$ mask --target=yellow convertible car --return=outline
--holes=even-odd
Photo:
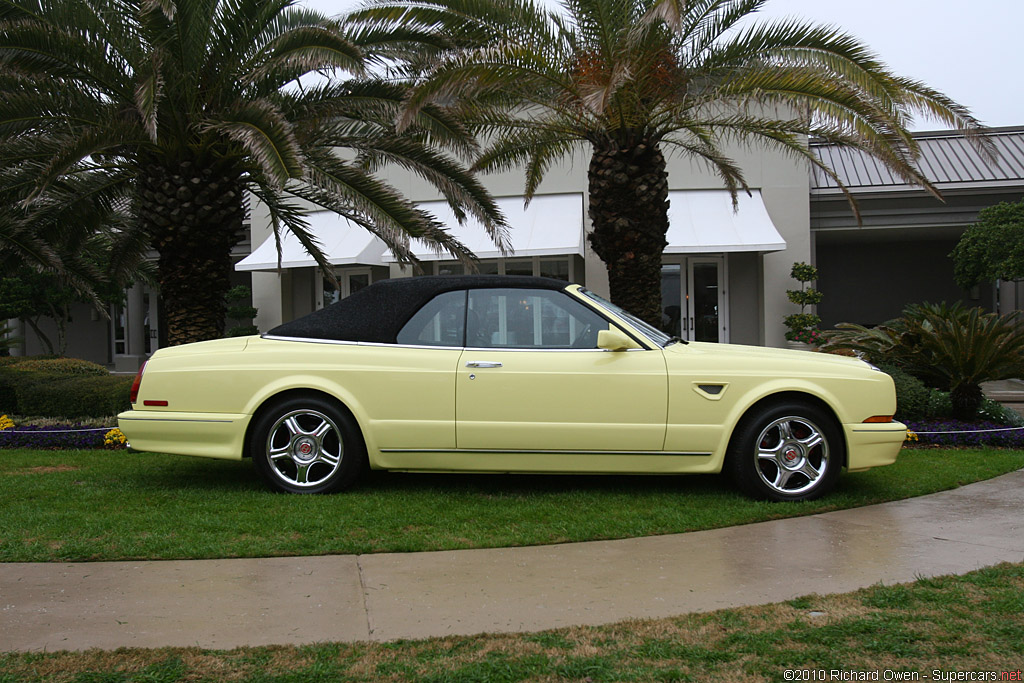
[[[802,500],[822,496],[834,486],[842,468],[857,470],[893,463],[904,439],[906,428],[892,419],[897,403],[892,378],[860,360],[826,354],[691,342],[671,338],[578,285],[543,278],[495,276],[397,278],[378,282],[331,306],[257,336],[203,342],[158,350],[139,372],[131,396],[133,409],[119,415],[119,425],[135,450],[235,459],[250,457],[271,488],[288,493],[330,493],[350,487],[367,467],[394,471],[649,474],[728,473],[745,494],[776,500]]]

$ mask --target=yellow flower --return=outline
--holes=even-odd
[[[906,441],[912,441],[916,442],[919,440],[918,435],[914,432],[908,429],[907,432]]]
[[[12,428],[16,425],[6,414],[4,415],[0,415],[0,430]]]
[[[113,428],[104,435],[104,446],[107,448],[119,448],[125,446],[127,442],[125,435],[117,428]]]

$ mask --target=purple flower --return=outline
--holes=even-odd
[[[1024,449],[1024,428],[1009,428],[1005,425],[987,421],[966,422],[952,419],[937,419],[933,420],[908,422],[907,427],[918,435],[918,443],[958,447],[995,447]]]
[[[109,431],[109,427],[96,428],[80,424],[49,426],[22,425],[0,431],[0,448],[59,449],[87,449],[102,448],[104,444],[104,434]]]

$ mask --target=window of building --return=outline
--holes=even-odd
[[[478,273],[485,274],[539,276],[552,278],[570,282],[577,282],[576,273],[582,273],[582,258],[575,256],[549,257],[536,256],[527,258],[487,259],[477,264]],[[439,275],[461,275],[467,273],[464,265],[454,261],[441,261],[425,265],[425,273]]]
[[[370,284],[373,280],[371,268],[342,268],[335,273],[342,288],[338,288],[330,278],[322,278],[322,307],[325,307],[351,295]]]

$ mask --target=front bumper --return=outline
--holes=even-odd
[[[190,413],[163,411],[143,411],[133,410],[118,414],[118,426],[127,438],[132,450],[237,460],[242,459],[246,431],[251,415],[212,413]]]
[[[907,429],[904,424],[897,422],[888,423],[864,423],[843,425],[847,446],[848,471],[858,471],[894,463],[906,439]]]

